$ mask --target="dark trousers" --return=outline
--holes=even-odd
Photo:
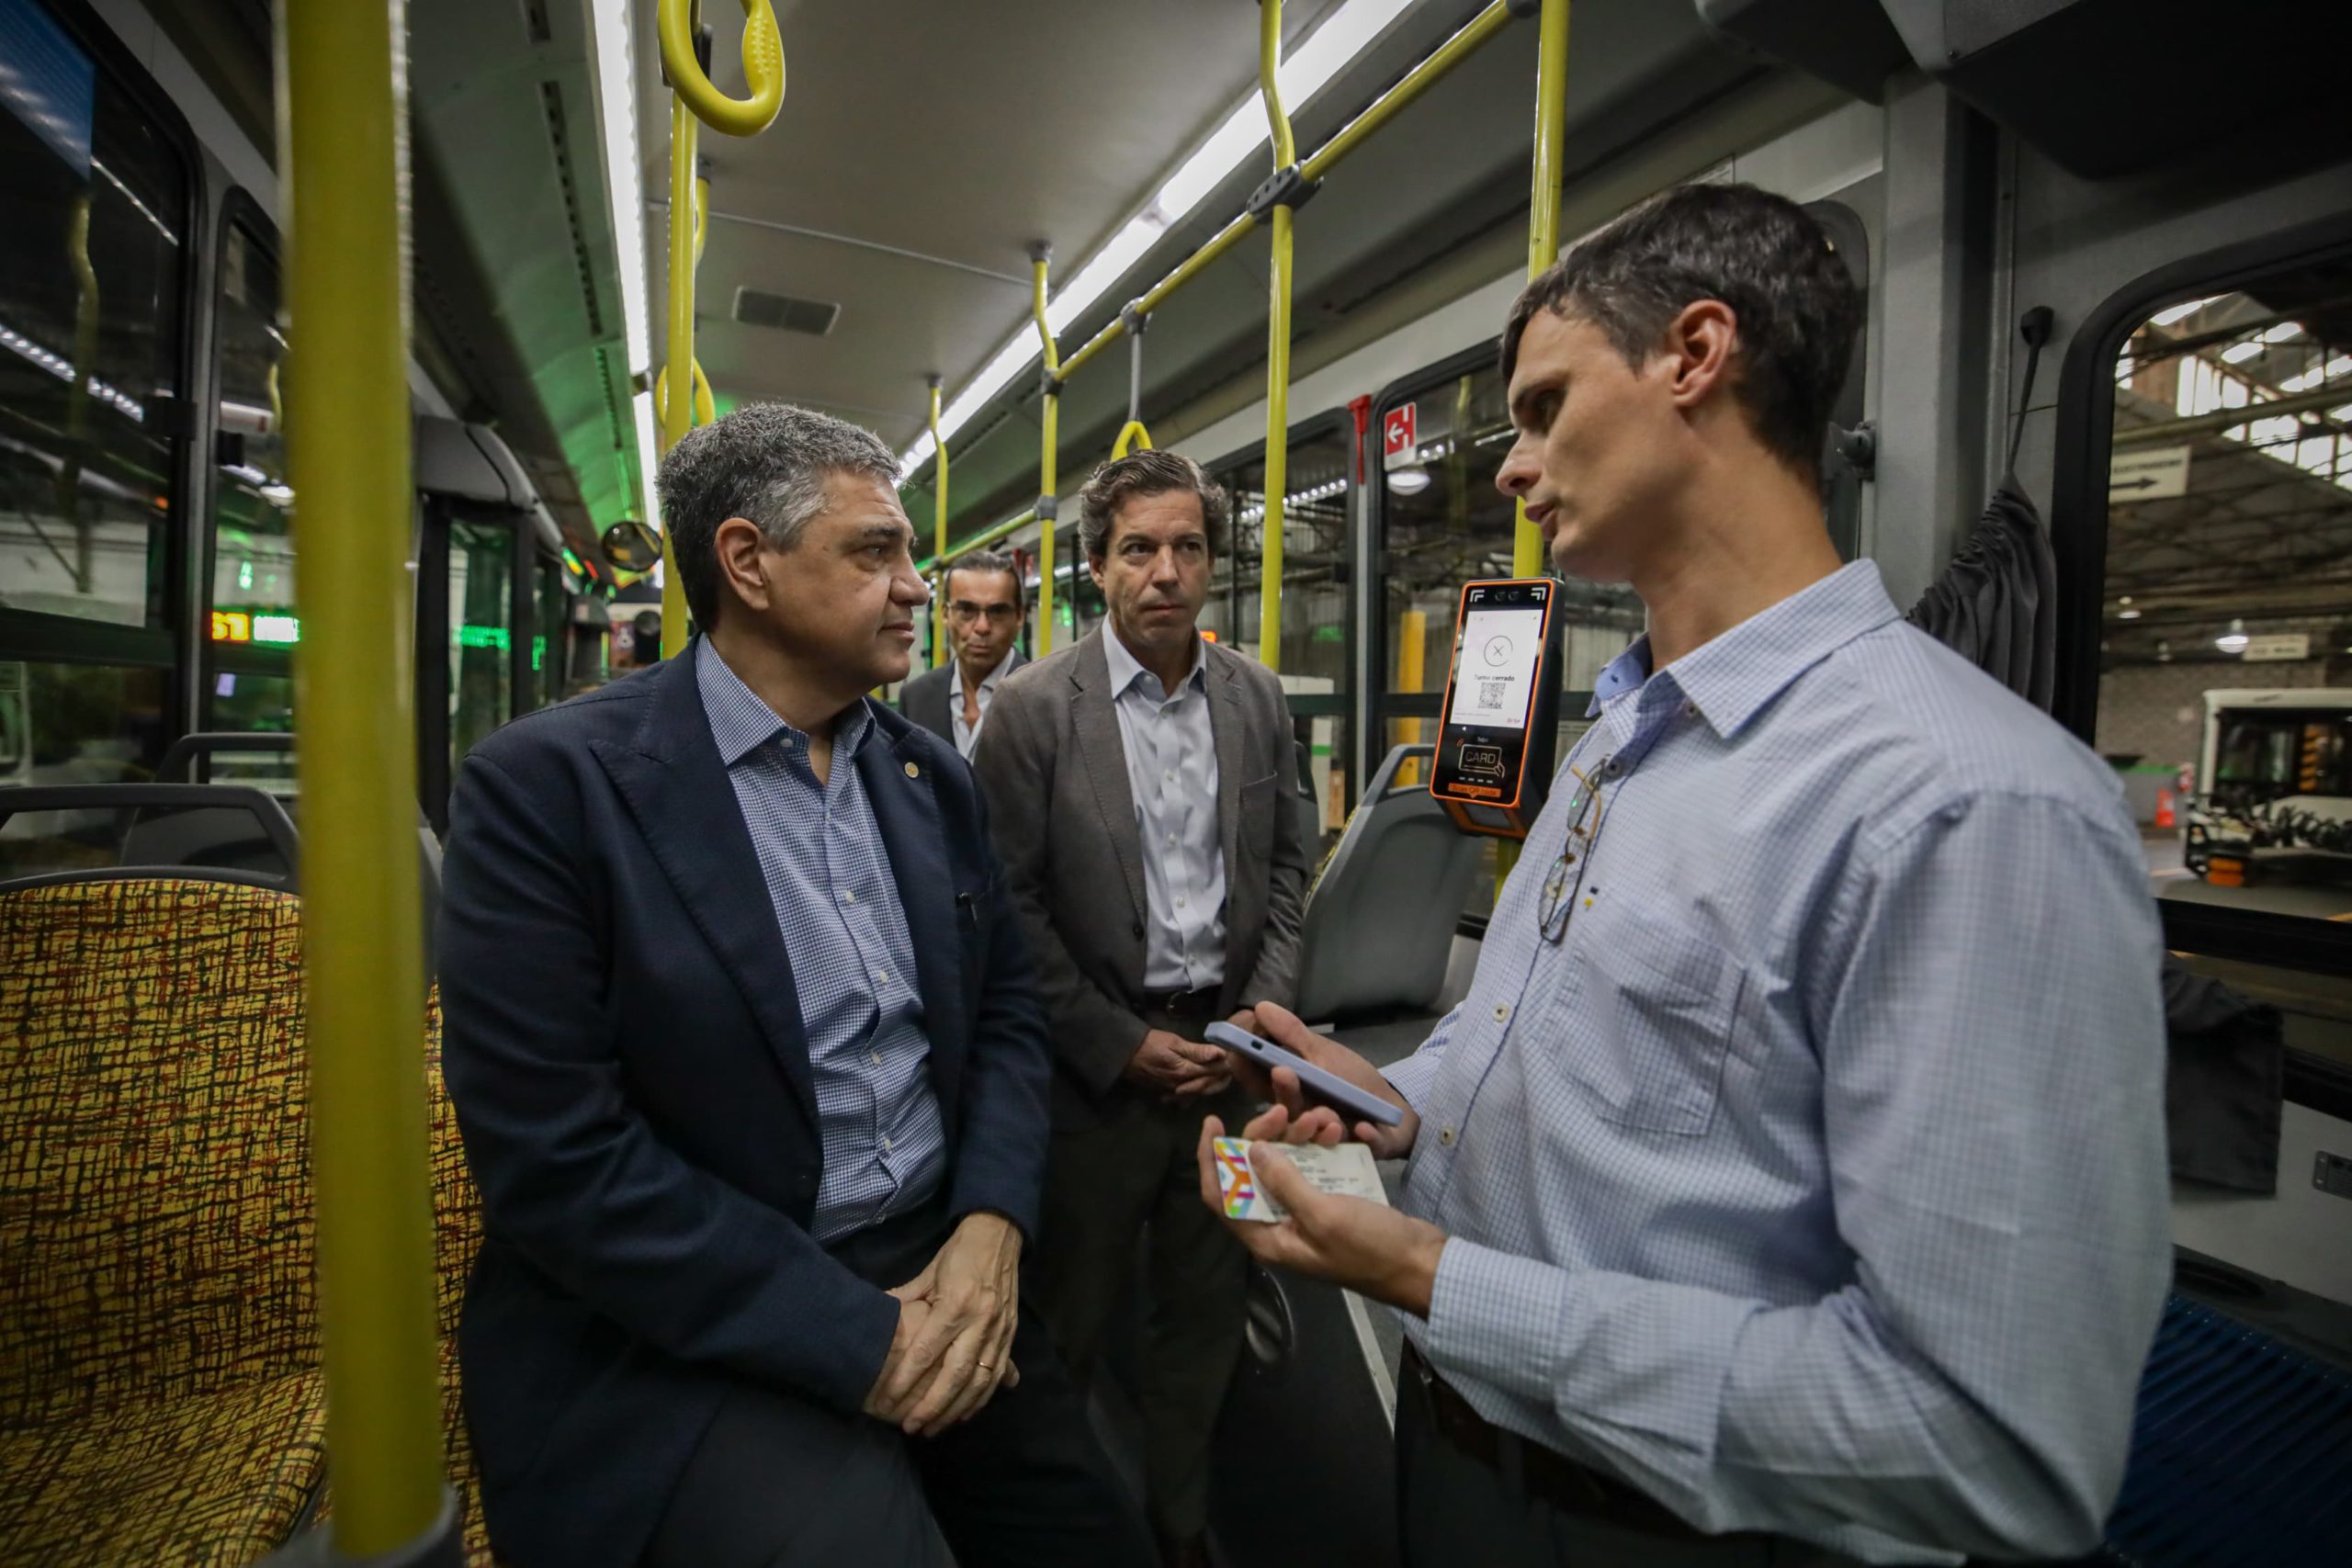
[[[1140,1387],[1136,1391],[1144,1433],[1148,1510],[1154,1527],[1174,1537],[1195,1536],[1206,1526],[1211,1442],[1221,1404],[1242,1348],[1247,1255],[1201,1201],[1195,1153],[1202,1118],[1215,1110],[1234,1124],[1232,1102],[1173,1109],[1124,1087],[1106,1103],[1099,1124],[1054,1133],[1035,1285],[1039,1305],[1080,1389],[1088,1387],[1102,1355],[1105,1337],[1135,1257],[1136,1237],[1148,1231],[1149,1310],[1140,1348]],[[1198,1026],[1164,1025],[1196,1038]]]
[[[1756,1535],[1677,1540],[1569,1512],[1507,1480],[1499,1470],[1458,1450],[1436,1428],[1426,1387],[1409,1372],[1399,1378],[1396,1427],[1402,1554],[1405,1568],[1858,1568],[1852,1559],[1792,1540]]]
[[[773,1389],[741,1382],[723,1403],[681,1477],[644,1559],[647,1568],[1105,1568],[1153,1561],[1147,1532],[1091,1433],[1083,1403],[1033,1308],[1023,1303],[1012,1352],[1023,1381],[998,1392],[977,1416],[934,1438],[910,1439],[892,1427]],[[846,1237],[833,1252],[859,1276],[887,1290],[914,1276],[945,1239],[949,1227],[933,1209]]]

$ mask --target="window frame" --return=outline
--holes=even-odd
[[[1356,443],[1353,420],[1345,408],[1333,408],[1288,425],[1285,443],[1291,447],[1335,434],[1352,448]],[[1346,632],[1344,660],[1351,689],[1356,680],[1358,639],[1361,634],[1353,606],[1355,582],[1363,570],[1365,541],[1358,529],[1352,528],[1345,555],[1351,608],[1343,622]],[[1285,694],[1293,717],[1338,716],[1353,718],[1354,693],[1350,691],[1327,694]],[[1262,438],[1200,465],[1216,483],[1226,484],[1222,472],[1262,461],[1269,443]],[[1238,523],[1230,523],[1227,529],[1227,552],[1228,560],[1238,567]],[[1357,471],[1349,480],[1351,490],[1361,491],[1364,483],[1361,448],[1356,448]],[[1238,515],[1238,497],[1227,484],[1233,510]]]
[[[186,183],[175,290],[179,330],[174,362],[175,393],[167,406],[172,515],[165,525],[164,625],[135,626],[0,606],[0,658],[28,662],[75,663],[163,669],[167,672],[167,690],[177,690],[181,674],[178,637],[195,615],[188,591],[187,565],[193,547],[187,499],[196,488],[190,457],[212,423],[190,396],[201,360],[198,344],[206,333],[197,248],[207,213],[204,152],[186,117],[142,64],[85,0],[36,0],[147,119],[162,144],[179,161]],[[187,716],[174,707],[168,726],[175,739],[183,731]]]
[[[2242,291],[2278,273],[2352,253],[2352,212],[2344,212],[2175,259],[2132,277],[2086,313],[2074,333],[2060,373],[2049,529],[2058,567],[2057,652],[2053,716],[2086,745],[2094,745],[2098,710],[2100,608],[2104,603],[2109,511],[2105,479],[2111,460],[2114,410],[2113,366],[2134,330],[2164,305],[2200,295]],[[2167,948],[2204,956],[2259,963],[2276,968],[2327,975],[2352,974],[2352,926],[2305,917],[2157,898]],[[2284,1093],[2287,1100],[2340,1119],[2352,1120],[2352,1068],[2291,1046],[2287,1052]]]

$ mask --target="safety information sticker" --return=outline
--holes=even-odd
[[[1313,1145],[1282,1145],[1282,1153],[1289,1156],[1304,1177],[1319,1190],[1331,1194],[1364,1198],[1385,1206],[1387,1201],[1374,1157],[1366,1145],[1344,1142],[1332,1147]],[[1248,1140],[1222,1136],[1213,1141],[1213,1154],[1225,1215],[1238,1220],[1275,1224],[1287,1216],[1285,1211],[1263,1190],[1250,1164]]]

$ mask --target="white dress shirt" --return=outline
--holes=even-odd
[[[1128,652],[1114,628],[1106,628],[1102,637],[1140,840],[1147,906],[1146,988],[1155,991],[1190,991],[1220,984],[1224,978],[1226,877],[1218,835],[1217,805],[1219,775],[1206,689],[1205,646],[1195,637],[1192,668],[1172,694]]]
[[[1024,661],[1019,648],[1011,648],[995,668],[980,681],[977,693],[978,719],[967,725],[965,713],[963,682],[959,661],[951,661],[948,699],[954,742],[960,755],[968,761],[983,727],[997,684]]]

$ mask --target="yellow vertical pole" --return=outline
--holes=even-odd
[[[700,122],[673,89],[671,107],[672,150],[669,219],[667,314],[665,348],[667,395],[662,400],[662,446],[665,455],[690,429],[694,409],[695,236],[695,195],[694,179]],[[688,614],[665,520],[663,534],[662,657],[674,657],[686,647]]]
[[[929,423],[935,448],[935,523],[933,558],[941,563],[936,570],[931,610],[933,631],[933,667],[942,667],[948,661],[945,626],[948,572],[945,561],[948,547],[949,504],[948,493],[949,469],[948,453],[940,433],[942,404],[942,377],[935,373],[929,376]]]
[[[292,345],[288,427],[290,475],[304,521],[298,569],[306,627],[297,668],[304,828],[304,953],[320,1300],[335,1493],[334,1548],[348,1561],[389,1555],[449,1526],[442,1472],[435,1312],[435,1287],[422,1065],[423,993],[412,705],[412,591],[406,566],[412,524],[401,99],[400,7],[356,1],[283,6]]]
[[[1283,622],[1283,502],[1286,486],[1287,403],[1291,330],[1294,209],[1290,203],[1280,202],[1272,206],[1268,337],[1268,432],[1265,445],[1259,648],[1260,660],[1269,670],[1280,670]],[[1260,76],[1261,96],[1270,124],[1276,174],[1296,164],[1295,143],[1277,83],[1282,35],[1282,0],[1261,0]]]
[[[1035,640],[1038,657],[1051,653],[1054,635],[1057,513],[1057,464],[1058,391],[1058,353],[1046,311],[1050,245],[1041,242],[1032,247],[1034,288],[1033,311],[1043,347],[1043,360],[1046,377],[1041,421],[1041,487],[1037,513],[1040,524],[1040,574],[1039,621]]]
[[[1565,118],[1565,82],[1569,28],[1569,0],[1541,0],[1529,236],[1529,277],[1538,276],[1557,259]],[[1514,545],[1514,576],[1530,577],[1543,573],[1545,564],[1541,531],[1528,520],[1523,499],[1517,503]]]
[[[1400,615],[1397,646],[1398,657],[1396,689],[1400,694],[1419,694],[1425,679],[1426,613],[1408,609]],[[1419,744],[1422,738],[1422,723],[1418,716],[1395,719],[1396,744]],[[1419,759],[1409,759],[1401,763],[1393,784],[1398,788],[1419,784],[1420,777]]]

